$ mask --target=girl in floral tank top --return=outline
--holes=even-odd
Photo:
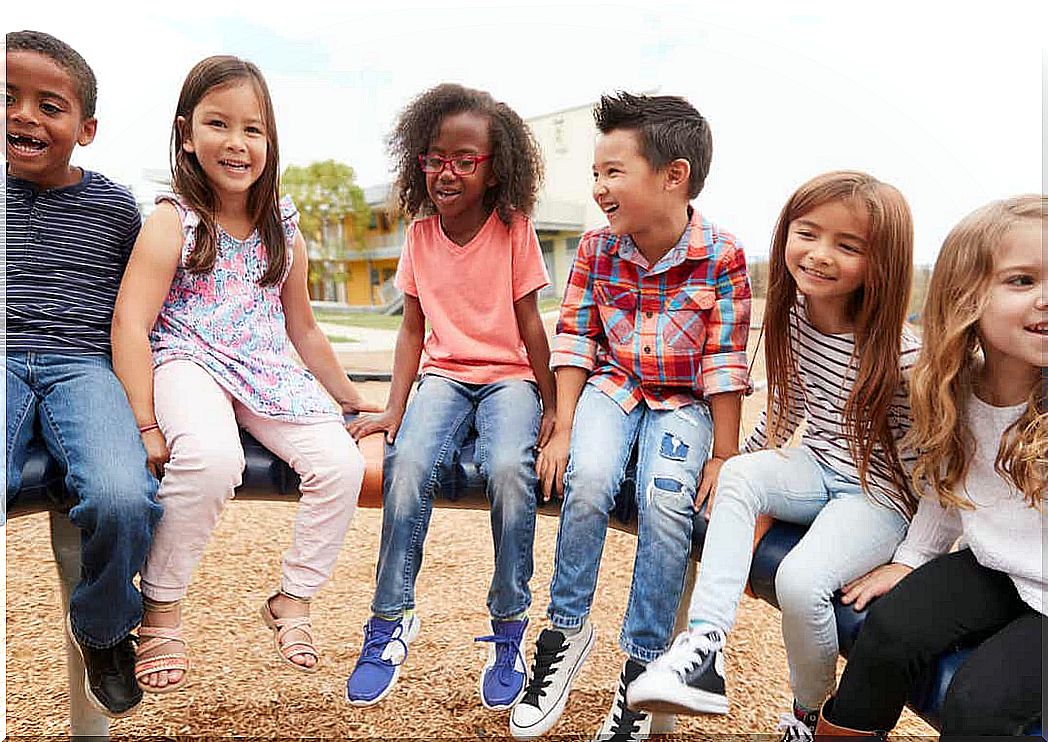
[[[364,461],[342,423],[342,413],[371,410],[348,379],[311,312],[306,284],[307,254],[291,199],[278,200],[278,153],[273,108],[264,79],[253,63],[222,55],[203,60],[187,76],[178,102],[172,137],[173,182],[177,196],[162,197],[136,243],[117,301],[113,325],[114,365],[130,399],[153,470],[162,481],[158,497],[165,510],[141,576],[144,606],[135,676],[145,692],[167,692],[183,687],[190,665],[181,631],[181,599],[225,504],[240,483],[244,462],[238,427],[242,427],[300,474],[302,495],[291,545],[283,558],[281,588],[261,606],[261,618],[274,633],[275,647],[289,667],[314,672],[320,662],[309,620],[309,601],[329,578],[354,511],[364,472]],[[289,355],[289,340],[305,365],[305,369]]]

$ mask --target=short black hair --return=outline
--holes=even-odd
[[[621,91],[614,95],[603,95],[594,110],[594,118],[598,130],[604,135],[620,128],[637,132],[642,155],[654,169],[658,170],[676,159],[685,159],[690,163],[689,198],[695,198],[702,190],[709,170],[712,154],[712,137],[708,121],[683,97],[635,95]]]
[[[31,51],[48,57],[70,75],[76,88],[84,120],[95,115],[97,96],[97,82],[94,72],[82,56],[68,44],[44,32],[25,30],[6,33],[6,51]]]
[[[505,224],[510,224],[512,211],[516,210],[530,217],[534,208],[544,169],[541,151],[530,128],[515,111],[486,92],[445,82],[425,91],[412,100],[402,112],[388,140],[389,150],[394,160],[397,174],[396,191],[400,207],[411,216],[426,216],[436,212],[427,192],[425,175],[419,167],[418,156],[425,153],[445,117],[469,111],[484,116],[489,120],[489,135],[491,140],[492,170],[497,182],[486,194],[485,205],[494,209]]]

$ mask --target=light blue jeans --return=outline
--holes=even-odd
[[[863,493],[858,482],[840,475],[821,463],[807,447],[759,451],[730,458],[721,469],[698,578],[689,606],[689,621],[706,621],[727,633],[733,626],[739,600],[747,582],[752,556],[752,544],[757,514],[766,513],[779,520],[811,526],[803,538],[780,563],[776,576],[776,593],[782,613],[782,629],[795,699],[806,708],[818,708],[833,691],[838,650],[837,630],[831,598],[843,585],[890,560],[908,525],[901,514],[874,502]]]
[[[559,530],[548,615],[555,628],[575,628],[583,623],[590,611],[610,513],[632,457],[636,456],[636,498],[638,513],[637,549],[629,598],[620,637],[620,646],[631,658],[647,663],[662,654],[670,643],[691,548],[694,498],[698,480],[708,456],[712,438],[712,421],[708,406],[703,401],[675,410],[652,410],[642,403],[626,415],[616,402],[592,386],[586,384],[576,408]]]
[[[437,490],[450,482],[452,464],[471,430],[476,430],[475,461],[485,479],[490,503],[495,566],[486,602],[491,616],[503,620],[527,611],[532,600],[529,585],[533,569],[533,546],[536,512],[535,446],[542,412],[537,386],[531,381],[510,380],[483,385],[468,384],[427,373],[409,405],[393,446],[387,446],[384,465],[382,533],[372,613],[392,618],[415,607],[415,581],[422,563],[423,547]]]

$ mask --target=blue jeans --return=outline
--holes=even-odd
[[[470,432],[476,429],[475,461],[485,479],[489,499],[495,563],[487,600],[488,611],[494,619],[505,619],[524,612],[530,607],[536,503],[535,445],[541,417],[541,402],[534,382],[511,380],[482,385],[465,384],[430,373],[424,377],[407,410],[393,446],[387,446],[384,466],[382,534],[372,612],[378,616],[395,617],[415,607],[415,583],[422,561],[424,544],[436,491],[451,479],[451,467]]]
[[[616,402],[592,386],[586,384],[576,408],[558,537],[548,616],[556,628],[575,628],[583,623],[590,611],[610,513],[635,450],[636,456],[636,498],[638,513],[638,540],[631,588],[619,644],[632,659],[647,663],[663,653],[671,639],[691,549],[693,505],[698,480],[708,456],[712,438],[712,418],[704,401],[675,410],[651,410],[643,402],[626,415]]]
[[[6,498],[8,502],[18,491],[34,431],[38,430],[48,451],[65,469],[65,485],[80,501],[69,512],[70,519],[82,532],[82,579],[72,593],[69,609],[74,633],[82,644],[97,648],[111,647],[126,637],[142,618],[141,596],[132,581],[146,558],[154,529],[163,509],[156,503],[157,482],[146,468],[146,454],[126,396],[105,355],[69,355],[14,352],[6,357]]]
[[[744,589],[752,560],[752,545],[757,515],[764,512],[779,520],[811,526],[808,532],[780,563],[775,579],[777,596],[782,613],[782,628],[795,698],[806,708],[819,708],[835,687],[838,644],[836,623],[831,598],[844,584],[891,560],[896,547],[905,534],[907,523],[901,514],[875,502],[864,494],[858,482],[827,468],[806,446],[781,450],[762,450],[729,459],[721,469],[709,527],[705,538],[701,567],[689,608],[689,620],[707,622],[727,632],[732,628],[739,600]]]

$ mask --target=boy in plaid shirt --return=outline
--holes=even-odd
[[[538,637],[530,685],[511,715],[511,732],[518,738],[533,738],[551,729],[564,709],[571,686],[594,642],[594,630],[588,619],[610,511],[629,465],[635,456],[638,541],[633,580],[619,645],[628,654],[613,703],[597,739],[641,739],[664,730],[651,729],[651,714],[626,709],[625,686],[669,646],[691,547],[693,516],[714,488],[722,461],[737,453],[742,393],[749,387],[745,350],[749,326],[750,290],[742,247],[734,237],[702,217],[689,203],[702,190],[713,148],[707,121],[682,97],[620,95],[603,98],[594,113],[599,135],[595,146],[593,198],[608,217],[609,226],[583,235],[565,293],[551,359],[556,375],[558,395],[556,432],[539,454],[538,465],[546,498],[554,488],[564,495],[548,615],[551,625]]]

